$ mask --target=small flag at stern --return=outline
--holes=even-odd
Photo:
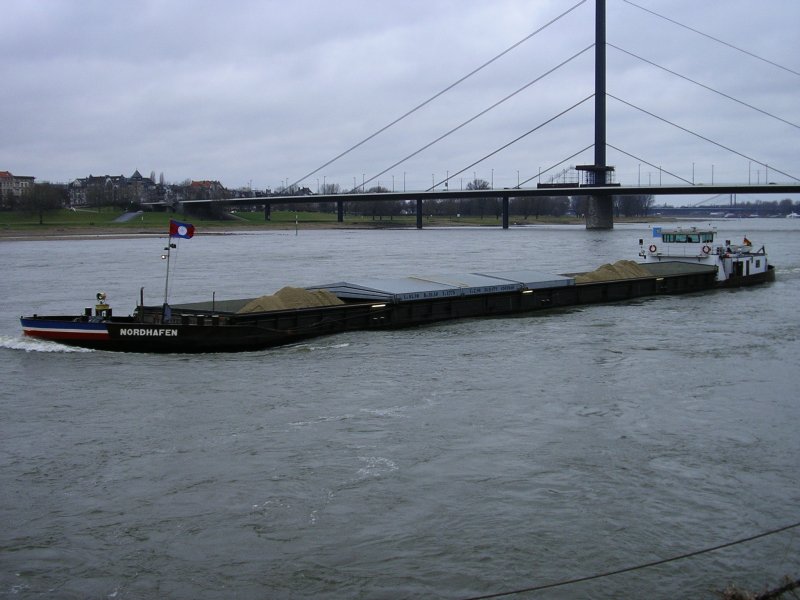
[[[194,235],[195,227],[191,224],[181,222],[171,219],[169,225],[169,233],[170,237],[179,237],[189,239]]]

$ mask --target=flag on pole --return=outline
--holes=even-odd
[[[170,237],[179,237],[189,239],[194,235],[195,228],[192,224],[184,223],[171,219],[169,225],[169,233]]]

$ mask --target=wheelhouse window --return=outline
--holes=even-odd
[[[701,232],[699,233],[663,233],[662,238],[663,242],[668,243],[709,243],[713,242],[714,233],[710,232]]]

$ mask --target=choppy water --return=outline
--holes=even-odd
[[[19,315],[81,311],[103,289],[119,314],[133,309],[142,284],[149,303],[163,298],[162,239],[0,242],[0,453],[0,596],[18,598],[462,598],[523,588],[613,570],[706,548],[800,520],[800,438],[797,434],[800,376],[800,224],[781,220],[720,221],[728,235],[765,243],[778,270],[776,283],[755,288],[562,310],[525,317],[463,321],[392,332],[353,332],[277,349],[233,355],[158,356],[76,351],[20,338]],[[577,271],[635,255],[646,225],[620,225],[612,232],[588,232],[580,227],[359,232],[308,231],[194,238],[180,243],[171,301],[254,296],[288,285],[321,284],[361,275],[378,276],[532,268],[550,272]],[[800,531],[792,531],[667,565],[519,597],[554,598],[710,597],[731,582],[758,590],[800,570]]]

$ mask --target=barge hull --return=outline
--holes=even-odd
[[[114,351],[158,353],[201,353],[257,350],[348,331],[403,328],[456,319],[524,314],[553,308],[624,301],[641,297],[704,291],[718,287],[714,269],[698,268],[673,272],[663,268],[652,276],[486,294],[434,298],[402,302],[351,302],[335,306],[282,310],[244,314],[207,310],[194,306],[189,311],[173,305],[171,321],[160,323],[162,307],[142,307],[137,317],[112,317],[99,324],[86,317],[29,317],[21,319],[25,335],[81,347]],[[65,328],[64,322],[76,335],[63,335],[56,330]],[[104,336],[86,332],[100,327],[106,328]]]

